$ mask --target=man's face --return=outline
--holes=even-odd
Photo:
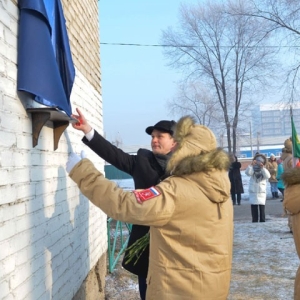
[[[169,133],[165,133],[154,129],[152,132],[151,136],[152,136],[151,144],[152,150],[154,154],[158,154],[165,155],[172,151],[176,143],[172,137]]]

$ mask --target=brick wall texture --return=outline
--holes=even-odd
[[[19,11],[16,0],[0,0],[0,296],[0,300],[17,299],[54,299],[63,300],[73,299],[77,294],[76,299],[104,299],[103,292],[106,267],[107,236],[106,229],[106,215],[93,205],[79,193],[77,186],[71,181],[66,172],[65,167],[69,151],[80,153],[83,148],[99,170],[103,170],[104,166],[103,161],[98,157],[81,142],[82,133],[68,126],[59,140],[58,149],[54,151],[53,134],[53,125],[50,121],[41,129],[37,147],[32,147],[32,115],[26,111],[30,99],[17,93],[17,52]],[[82,109],[93,127],[102,133],[102,110],[98,5],[97,0],[62,0],[69,36],[71,49],[76,70],[76,76],[71,98],[73,112],[77,106]],[[95,286],[98,294],[87,293],[86,286],[91,292]]]

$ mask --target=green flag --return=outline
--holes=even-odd
[[[293,116],[291,116],[292,132],[292,136],[293,152],[293,156],[299,158],[300,158],[300,141],[297,134],[293,119]]]

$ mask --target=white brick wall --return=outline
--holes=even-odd
[[[103,161],[81,142],[82,134],[69,126],[60,139],[57,151],[53,151],[53,130],[49,127],[43,127],[36,147],[32,149],[32,131],[31,116],[26,111],[26,101],[19,99],[16,89],[17,67],[17,51],[18,9],[12,0],[2,0],[0,4],[0,296],[0,300],[19,299],[72,299],[90,270],[107,249],[106,216],[79,193],[78,189],[66,174],[65,167],[70,149],[79,153],[83,148],[91,160],[95,162],[99,170],[103,170]],[[102,129],[102,99],[100,94],[77,69],[71,100],[74,109],[79,106],[85,113],[89,121],[100,133]]]

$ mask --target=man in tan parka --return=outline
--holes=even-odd
[[[125,222],[150,226],[150,257],[147,281],[146,300],[188,300],[197,300],[201,299],[210,300],[226,300],[228,295],[230,286],[233,235],[233,207],[230,198],[230,183],[228,178],[229,156],[222,150],[216,148],[216,139],[212,132],[206,127],[198,124],[190,117],[182,117],[175,128],[174,138],[177,145],[168,163],[167,168],[172,175],[157,185],[147,190],[124,191],[114,183],[104,178],[103,174],[98,171],[88,159],[77,160],[71,157],[67,164],[67,169],[70,173],[70,177],[75,181],[84,195],[111,217]]]
[[[285,186],[283,206],[292,216],[291,223],[292,221],[293,235],[296,249],[299,259],[300,257],[300,167],[292,168],[285,170],[281,177],[284,182]],[[296,274],[294,286],[294,300],[300,300],[300,265]]]
[[[292,168],[293,168],[293,163],[292,146],[292,142],[291,138],[284,140],[284,147],[282,150],[282,154],[281,156],[284,172]],[[283,207],[284,211],[287,214],[288,218],[288,226],[290,230],[291,233],[293,233],[293,228],[292,223],[293,225],[292,218],[293,218],[292,214]]]

